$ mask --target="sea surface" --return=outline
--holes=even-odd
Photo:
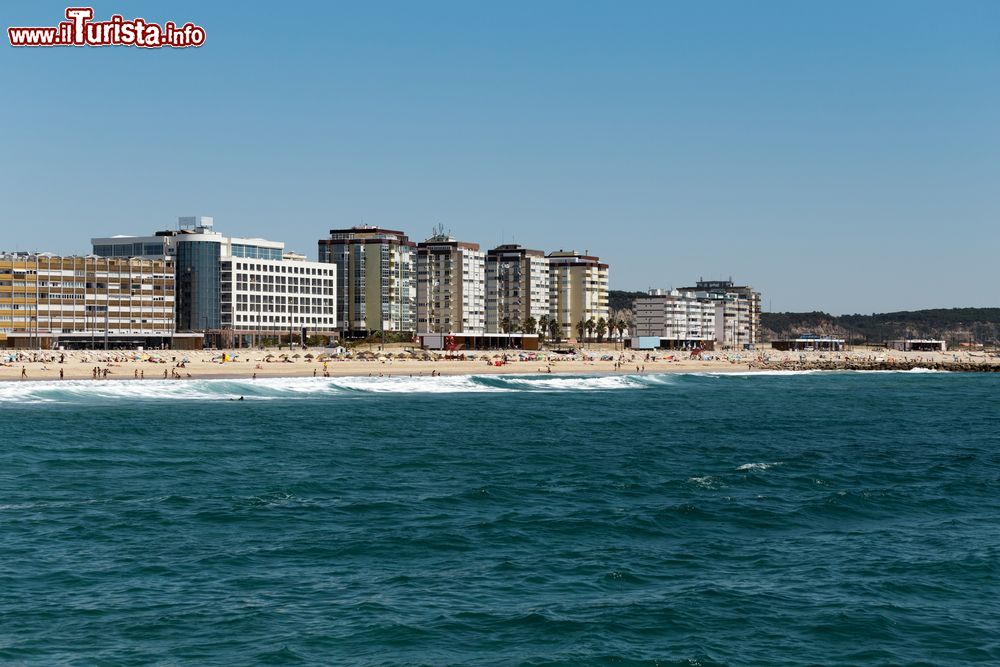
[[[289,379],[246,381],[73,381],[0,384],[0,665],[1000,665],[1000,374],[911,373],[702,374],[698,375]]]

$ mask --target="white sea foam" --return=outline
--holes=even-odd
[[[725,371],[699,371],[681,374],[688,375],[706,377],[744,377],[767,376],[796,376],[823,373],[827,373],[838,372],[818,369],[810,369],[806,370],[747,370]]]
[[[0,402],[15,403],[44,403],[128,400],[160,400],[213,401],[243,398],[248,401],[302,398],[357,393],[415,393],[438,394],[518,392],[525,391],[583,391],[629,389],[640,389],[665,382],[650,376],[584,376],[574,377],[542,375],[526,376],[455,376],[337,377],[333,378],[317,377],[294,378],[151,380],[88,380],[0,382]]]
[[[600,376],[566,377],[546,376],[520,377],[498,377],[497,380],[514,388],[554,391],[566,391],[575,390],[582,391],[632,389],[643,387],[647,385],[635,376]]]
[[[759,471],[766,470],[772,467],[783,464],[779,462],[766,463],[762,462],[755,462],[753,463],[748,463],[740,465],[735,469],[738,471]]]
[[[376,393],[467,393],[471,392],[482,393],[511,391],[511,389],[484,384],[477,382],[474,376],[445,376],[429,377],[425,376],[409,377],[340,377],[332,380],[332,386],[347,390]]]
[[[703,488],[710,489],[715,489],[720,487],[721,485],[718,479],[712,476],[699,476],[689,478],[688,481]]]

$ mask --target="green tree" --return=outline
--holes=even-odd
[[[543,315],[539,318],[538,325],[538,332],[540,337],[540,341],[544,342],[547,336],[548,332],[548,325],[549,319],[547,315]]]
[[[536,329],[537,323],[534,317],[530,316],[524,321],[524,332],[528,334],[532,334],[536,333]]]
[[[603,341],[604,335],[608,332],[608,327],[607,322],[604,317],[600,317],[597,321],[596,326],[596,331],[597,339],[599,343]]]
[[[550,318],[548,324],[550,338],[556,342],[561,342],[562,338],[562,329],[559,324],[556,318]]]
[[[584,334],[586,327],[586,323],[584,320],[580,320],[576,325],[576,329],[578,336],[578,342],[584,342]]]
[[[503,333],[509,334],[511,331],[511,322],[509,317],[504,317],[501,321],[500,326]]]
[[[588,334],[588,338],[592,340],[595,328],[596,328],[596,324],[595,320],[591,317],[586,321],[585,326]]]

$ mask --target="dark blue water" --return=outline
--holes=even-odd
[[[781,665],[1000,664],[1000,376],[970,374],[830,374],[621,378],[449,378],[257,381],[7,383],[0,389],[0,663],[51,665],[332,665]]]

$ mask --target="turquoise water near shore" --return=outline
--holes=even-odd
[[[779,373],[747,375],[555,376],[24,383],[0,383],[0,664],[383,665],[781,665],[1000,664],[1000,375],[934,373]]]

